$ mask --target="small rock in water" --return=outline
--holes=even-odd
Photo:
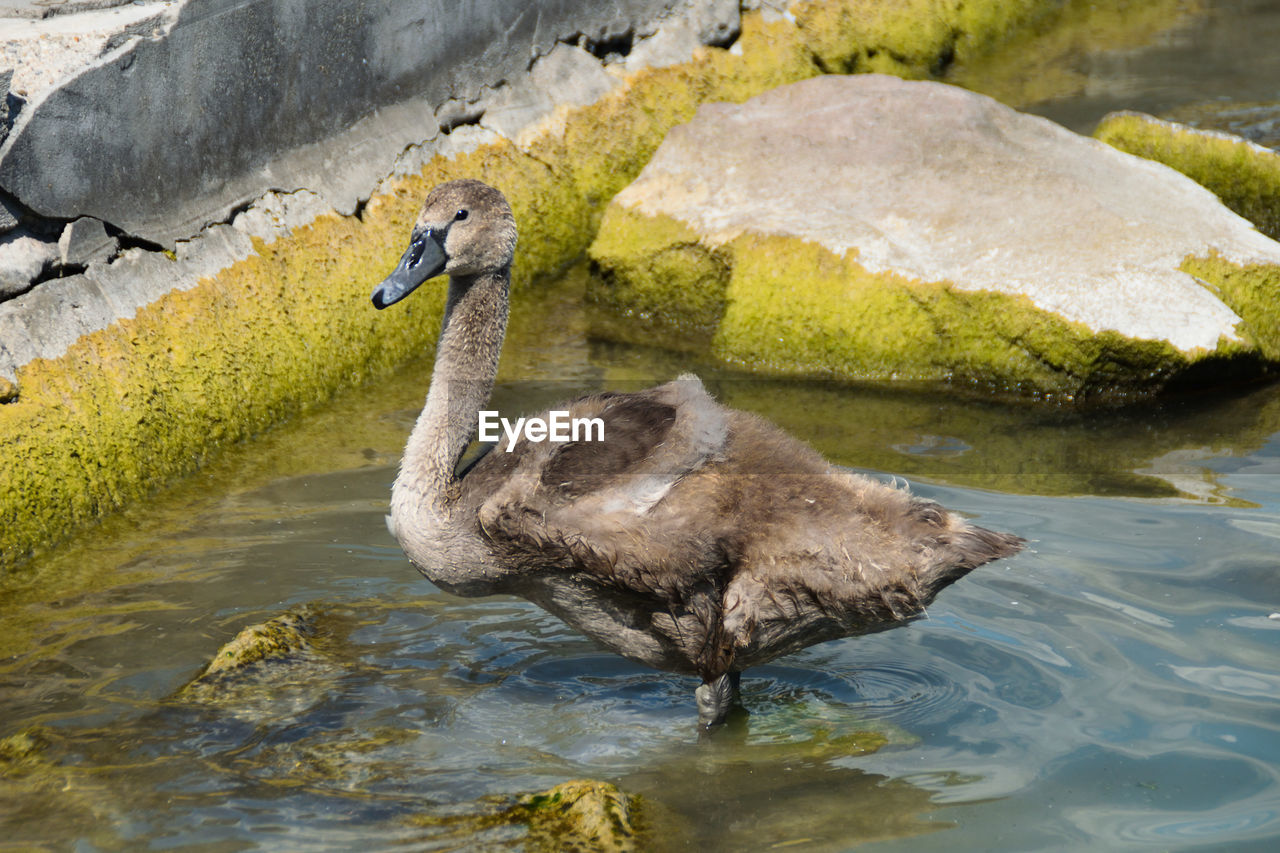
[[[544,792],[523,797],[520,804],[528,813],[530,847],[539,850],[636,851],[636,836],[632,821],[633,798],[625,794],[613,784],[591,780],[573,780],[556,786]]]
[[[411,818],[412,825],[443,832],[441,837],[474,840],[476,834],[496,827],[524,825],[528,832],[521,849],[562,853],[566,851],[591,851],[595,853],[629,853],[643,848],[635,823],[638,798],[624,793],[614,784],[588,779],[566,781],[542,792],[522,796],[516,803],[499,809],[483,808],[475,813],[446,815],[424,815]]]
[[[261,661],[279,659],[305,653],[311,649],[310,637],[314,632],[315,611],[308,607],[301,607],[261,623],[244,628],[229,642],[220,648],[202,672],[184,689],[219,680],[230,673],[242,670]]]

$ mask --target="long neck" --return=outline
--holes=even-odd
[[[468,278],[451,278],[444,317],[430,389],[424,407],[410,435],[393,491],[392,518],[398,532],[408,529],[431,529],[449,523],[456,466],[476,430],[478,412],[487,402],[493,388],[508,315],[509,268]]]

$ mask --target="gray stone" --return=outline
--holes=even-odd
[[[695,21],[698,28],[698,37],[701,42],[708,45],[726,47],[736,40],[741,31],[741,18],[738,0],[712,0],[704,4],[697,4]]]
[[[324,200],[314,192],[304,190],[289,194],[271,192],[266,194],[254,204],[236,216],[232,223],[233,228],[250,237],[258,237],[268,241],[290,234],[293,229],[310,223],[318,216],[331,210]]]
[[[31,360],[40,356],[40,350],[27,331],[26,320],[23,315],[11,307],[12,302],[0,303],[0,358],[6,360],[0,362],[0,375],[6,376],[12,379],[16,376],[17,367],[25,364]]]
[[[133,0],[0,0],[0,14],[31,18],[43,18],[88,10],[94,10],[125,5]]]
[[[19,211],[0,195],[0,235],[3,235],[15,229],[19,224]]]
[[[164,255],[135,248],[123,252],[109,264],[91,266],[84,275],[96,281],[114,312],[109,322],[135,316],[137,309],[153,302],[172,290],[189,288],[199,279],[195,271],[187,271],[176,261]],[[56,357],[57,352],[45,357]]]
[[[537,133],[535,124],[552,113],[561,105],[584,105],[594,102],[620,85],[621,81],[605,69],[596,58],[581,48],[561,43],[535,62],[528,76],[516,85],[503,87],[494,97],[484,115],[481,124],[508,138],[516,139],[525,128]]]
[[[10,67],[14,69],[12,89],[30,100],[39,100],[53,87],[92,64],[101,54],[136,35],[152,35],[164,29],[164,22],[173,10],[170,3],[159,0],[145,0],[95,9],[77,8],[65,9],[75,14],[21,15],[22,11],[0,5],[0,68]]]
[[[30,289],[32,281],[47,270],[59,257],[58,247],[56,243],[43,240],[19,228],[0,236],[0,301],[13,297]]]
[[[17,317],[25,330],[26,344],[34,349],[34,356],[46,358],[62,354],[83,334],[101,327],[102,320],[111,314],[109,306],[98,287],[81,274],[51,281],[47,286],[37,287],[18,297],[0,305],[4,314]],[[23,337],[14,333],[11,340],[11,330],[0,324],[0,334],[4,334],[7,346]]]
[[[102,221],[89,217],[82,217],[67,224],[58,242],[58,247],[61,263],[65,265],[83,266],[93,261],[104,261],[112,255],[118,246],[118,241],[108,235]]]
[[[496,142],[502,137],[493,130],[476,125],[463,125],[423,143],[407,146],[398,157],[391,171],[375,189],[375,193],[383,193],[391,191],[396,180],[405,176],[419,174],[428,162],[435,156],[451,159],[474,150],[482,145]]]
[[[13,74],[13,69],[0,69],[0,144],[2,144],[7,136],[12,122],[10,112],[10,91]]]
[[[691,1],[680,15],[674,15],[664,21],[662,27],[645,34],[637,42],[624,61],[624,66],[629,73],[646,67],[663,66],[688,61],[699,47],[706,45],[726,46],[737,38],[741,29],[741,19],[739,5],[731,0],[711,0],[705,2]]]

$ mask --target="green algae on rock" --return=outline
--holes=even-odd
[[[241,630],[234,638],[219,649],[195,681],[204,681],[228,672],[237,671],[264,660],[279,658],[308,650],[311,646],[309,637],[313,632],[314,612],[309,608],[301,608],[270,619],[263,623],[249,626]]]
[[[178,701],[251,707],[263,692],[262,682],[270,682],[264,691],[268,694],[279,695],[282,681],[280,673],[292,669],[314,670],[321,657],[315,653],[313,644],[319,612],[309,606],[302,606],[260,623],[245,627],[230,641],[220,647],[203,670],[174,695]],[[309,680],[320,681],[313,672],[307,672]]]
[[[0,739],[0,777],[25,774],[38,765],[40,757],[49,746],[49,739],[47,733],[39,727],[25,729],[7,737]]]
[[[431,830],[434,839],[442,835],[473,845],[478,834],[504,827],[523,827],[526,833],[522,841],[521,849],[554,853],[565,851],[598,851],[602,853],[620,853],[653,848],[646,840],[638,819],[640,799],[625,793],[612,783],[580,778],[562,783],[547,790],[521,797],[513,804],[502,806],[495,800],[489,809],[476,813],[441,816],[423,815],[409,820],[415,826]]]
[[[1199,129],[1135,112],[1126,111],[1108,114],[1099,124],[1093,136],[1123,151],[1162,163],[1188,176],[1216,194],[1227,207],[1249,220],[1262,232],[1275,239],[1280,239],[1280,153],[1240,137],[1220,131]]]
[[[1273,343],[1280,315],[1264,298],[1280,265],[1280,246],[1251,229],[1194,182],[953,86],[863,75],[819,78],[780,88],[743,104],[704,106],[691,123],[674,129],[640,177],[614,199],[590,253],[601,274],[589,297],[605,317],[595,332],[686,347],[702,338],[705,353],[725,363],[768,373],[826,376],[849,380],[949,382],[1000,395],[1095,400],[1149,396],[1172,384],[1229,372],[1248,375],[1277,360]],[[671,318],[685,315],[696,336]],[[1198,277],[1212,266],[1216,285]]]

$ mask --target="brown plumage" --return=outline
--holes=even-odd
[[[604,440],[561,443],[520,439],[509,453],[503,445],[474,462],[461,478],[455,472],[491,392],[507,318],[509,271],[516,240],[514,221],[502,193],[477,181],[453,181],[429,193],[400,266],[374,291],[374,305],[385,308],[437,273],[450,274],[450,289],[430,392],[411,436],[393,492],[390,525],[414,566],[441,587],[465,595],[511,593],[526,596],[613,651],[653,667],[700,676],[699,715],[704,726],[721,721],[734,698],[739,671],[818,642],[895,627],[921,614],[940,590],[979,565],[1020,551],[1021,539],[974,526],[934,503],[829,464],[811,449],[756,416],[720,407],[691,375],[639,393],[602,393],[562,405],[571,418],[599,418]]]

